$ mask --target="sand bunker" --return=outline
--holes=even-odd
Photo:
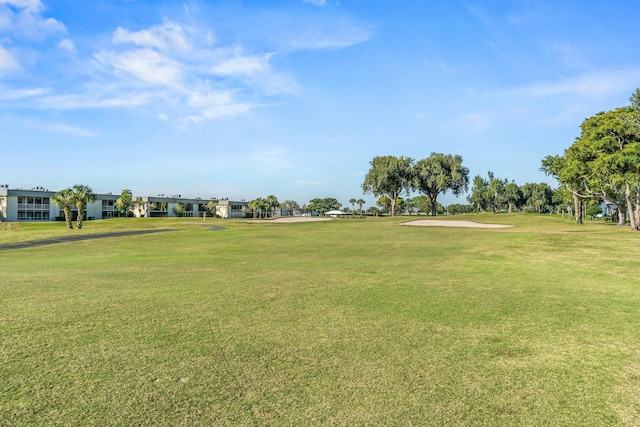
[[[477,228],[498,229],[509,228],[514,227],[510,225],[492,224],[485,224],[468,221],[444,220],[433,220],[427,219],[425,220],[418,220],[402,223],[399,225],[414,226],[426,226],[449,227]]]

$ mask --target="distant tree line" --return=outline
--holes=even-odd
[[[378,197],[376,204],[382,213],[387,213],[392,216],[399,214],[429,214],[433,216],[440,214],[460,214],[478,212],[513,212],[550,213],[563,211],[572,212],[565,187],[553,190],[548,183],[527,183],[521,186],[507,179],[497,177],[493,172],[489,171],[486,177],[477,174],[471,181],[471,187],[467,197],[468,204],[452,204],[446,207],[437,202],[438,195],[451,191],[453,195],[458,196],[469,190],[469,170],[462,165],[462,157],[458,155],[436,153],[432,153],[430,157],[417,161],[407,157],[383,156],[375,157],[371,162],[371,167],[361,187],[365,193],[371,193]],[[411,198],[410,194],[416,191],[422,194]]]

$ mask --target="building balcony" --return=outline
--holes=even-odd
[[[49,210],[51,205],[47,204],[27,204],[21,203],[23,204],[18,203],[18,209],[21,210]]]

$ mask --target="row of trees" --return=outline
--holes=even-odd
[[[248,202],[248,208],[254,218],[263,218],[275,216],[277,210],[284,212],[289,216],[293,215],[295,211],[300,210],[306,212],[317,212],[322,215],[326,212],[337,209],[342,207],[341,203],[335,198],[315,198],[309,201],[307,205],[300,206],[295,200],[286,200],[280,203],[275,195],[270,195],[264,198],[258,198]]]
[[[269,216],[274,216],[276,209],[285,210],[290,217],[296,209],[300,208],[299,204],[293,200],[286,200],[281,203],[278,201],[277,197],[273,195],[270,195],[264,198],[258,198],[248,202],[248,208],[254,218],[261,218]]]
[[[446,208],[437,202],[438,195],[451,191],[456,197],[469,190],[469,170],[462,165],[462,156],[452,154],[432,153],[428,158],[416,161],[408,157],[382,156],[376,157],[371,161],[371,167],[362,185],[363,191],[379,197],[376,203],[382,210],[394,217],[398,212],[409,213],[430,212],[433,216],[442,213],[454,214],[476,212],[507,212],[522,211],[542,213],[564,210],[571,211],[567,203],[567,191],[563,188],[554,191],[547,183],[527,183],[521,186],[512,181],[498,177],[490,170],[486,177],[478,175],[473,178],[470,192],[466,198],[470,205],[452,204]],[[422,195],[410,198],[411,191],[419,191]],[[407,197],[400,197],[406,193]]]
[[[490,171],[488,180],[478,175],[474,178],[470,193],[467,197],[469,204],[451,204],[446,207],[437,202],[435,208],[437,214],[448,214],[452,215],[481,212],[513,212],[520,211],[541,213],[546,212],[558,212],[567,208],[567,204],[563,200],[566,194],[562,191],[554,191],[547,183],[528,183],[522,186],[506,180],[499,180]],[[429,197],[422,195],[412,197],[398,197],[395,202],[396,214],[400,213],[409,215],[425,213],[432,214],[434,208]],[[382,196],[375,201],[382,213],[390,213],[391,205],[388,197]]]
[[[395,217],[397,210],[397,202],[405,192],[418,191],[429,198],[431,209],[431,215],[435,216],[437,212],[437,197],[450,190],[457,197],[468,190],[469,180],[469,170],[462,165],[463,158],[459,155],[432,153],[428,158],[416,161],[410,157],[382,156],[375,157],[370,163],[371,167],[364,180],[362,188],[365,194],[371,193],[378,197],[386,197],[390,206],[390,215]]]
[[[562,190],[553,190],[547,183],[527,183],[520,186],[513,181],[496,177],[494,173],[489,170],[487,178],[478,175],[473,178],[470,194],[466,197],[474,212],[505,212],[524,211],[540,213],[545,212],[552,212],[567,208],[565,201],[566,195]]]
[[[564,155],[548,156],[542,160],[541,170],[557,179],[572,199],[577,222],[583,222],[581,213],[585,208],[585,201],[592,200],[609,202],[618,212],[619,225],[624,225],[628,216],[632,231],[640,231],[640,89],[636,89],[630,98],[631,105],[605,112],[601,112],[583,121],[580,135],[570,147],[565,150]]]

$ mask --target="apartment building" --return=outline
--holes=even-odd
[[[135,202],[132,212],[135,217],[198,217],[208,212],[208,204],[213,200],[216,204],[216,215],[223,218],[243,218],[247,210],[247,201],[237,201],[195,198],[184,198],[179,195],[169,196],[160,195],[133,198]],[[28,221],[45,221],[64,220],[64,211],[53,203],[52,199],[56,192],[40,187],[36,187],[32,189],[12,189],[7,185],[0,185],[0,221],[5,222]],[[121,216],[120,212],[116,209],[115,204],[120,195],[110,193],[106,194],[96,194],[95,200],[87,205],[85,217],[88,220],[106,219]],[[73,216],[77,216],[77,209],[73,207]]]

